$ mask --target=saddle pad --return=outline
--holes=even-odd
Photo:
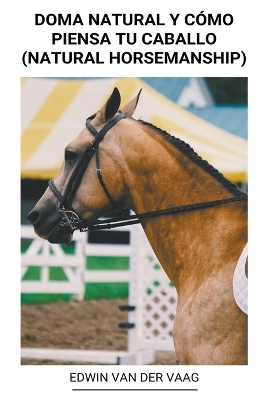
[[[236,266],[233,278],[233,291],[235,300],[240,309],[245,313],[248,314],[248,279],[246,275],[245,274],[245,267],[246,261],[248,254],[248,245],[247,243],[241,254]]]

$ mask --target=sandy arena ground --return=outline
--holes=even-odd
[[[21,305],[21,347],[48,348],[106,350],[127,350],[127,330],[119,328],[118,323],[127,321],[127,313],[119,310],[118,306],[127,303],[127,300],[99,300],[78,302],[31,305]],[[172,365],[176,364],[175,352],[161,352],[156,352],[156,359],[153,365]],[[39,365],[72,364],[45,360],[39,361],[26,359],[21,359],[21,365]]]

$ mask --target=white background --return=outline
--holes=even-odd
[[[97,399],[105,395],[117,399],[150,396],[159,400],[165,395],[170,398],[193,399],[262,398],[265,392],[266,348],[266,299],[265,295],[266,263],[265,247],[266,227],[266,153],[265,149],[266,135],[266,47],[265,12],[262,2],[237,2],[225,0],[220,2],[202,1],[177,2],[166,0],[157,3],[140,1],[128,2],[117,1],[113,2],[104,1],[90,2],[82,1],[68,2],[58,1],[34,2],[26,0],[1,5],[1,114],[1,238],[2,270],[0,287],[1,325],[0,337],[2,370],[0,392],[3,399],[13,398],[32,399],[81,399],[88,398]],[[20,177],[20,77],[34,77],[137,76],[151,76],[248,77],[249,85],[249,185],[250,189],[249,214],[250,262],[249,307],[249,366],[237,367],[189,367],[152,366],[134,367],[42,366],[20,366],[20,253],[19,249],[20,209],[19,187]],[[246,64],[242,69],[239,62],[233,65],[186,65],[107,65],[33,65],[25,68],[20,60],[24,51],[56,51],[51,43],[51,32],[107,32],[112,36],[116,32],[214,32],[217,37],[216,45],[196,49],[191,46],[177,47],[147,46],[142,48],[115,46],[91,47],[89,51],[182,51],[245,51],[247,58]],[[142,372],[199,372],[200,382],[192,386],[199,388],[198,392],[74,392],[70,389],[77,387],[69,382],[69,372]],[[120,26],[88,27],[87,22],[88,13],[125,13],[160,14],[167,26],[161,27],[126,27]],[[183,23],[173,28],[168,13],[181,13],[180,19],[189,13],[198,14],[203,10],[206,14],[231,13],[234,18],[234,25],[217,27],[210,26],[187,26]],[[65,27],[44,25],[40,28],[34,25],[34,13],[50,14],[80,13],[85,22],[84,26]],[[177,385],[140,383],[119,385],[102,383],[95,387],[104,389],[111,388],[177,388]],[[78,46],[57,46],[57,51],[86,51]]]

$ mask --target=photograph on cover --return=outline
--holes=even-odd
[[[21,78],[21,365],[178,365],[248,365],[247,315],[248,311],[247,287],[248,281],[247,242],[247,78],[188,78],[182,77],[102,78]]]

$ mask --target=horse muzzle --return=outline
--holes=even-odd
[[[27,215],[27,220],[33,225],[35,233],[40,237],[47,240],[51,243],[67,243],[71,242],[74,229],[72,229],[75,220],[76,220],[74,216],[67,214],[62,219],[62,215],[59,211],[56,215],[43,217],[42,212],[35,208]],[[67,216],[68,220],[64,220]]]

